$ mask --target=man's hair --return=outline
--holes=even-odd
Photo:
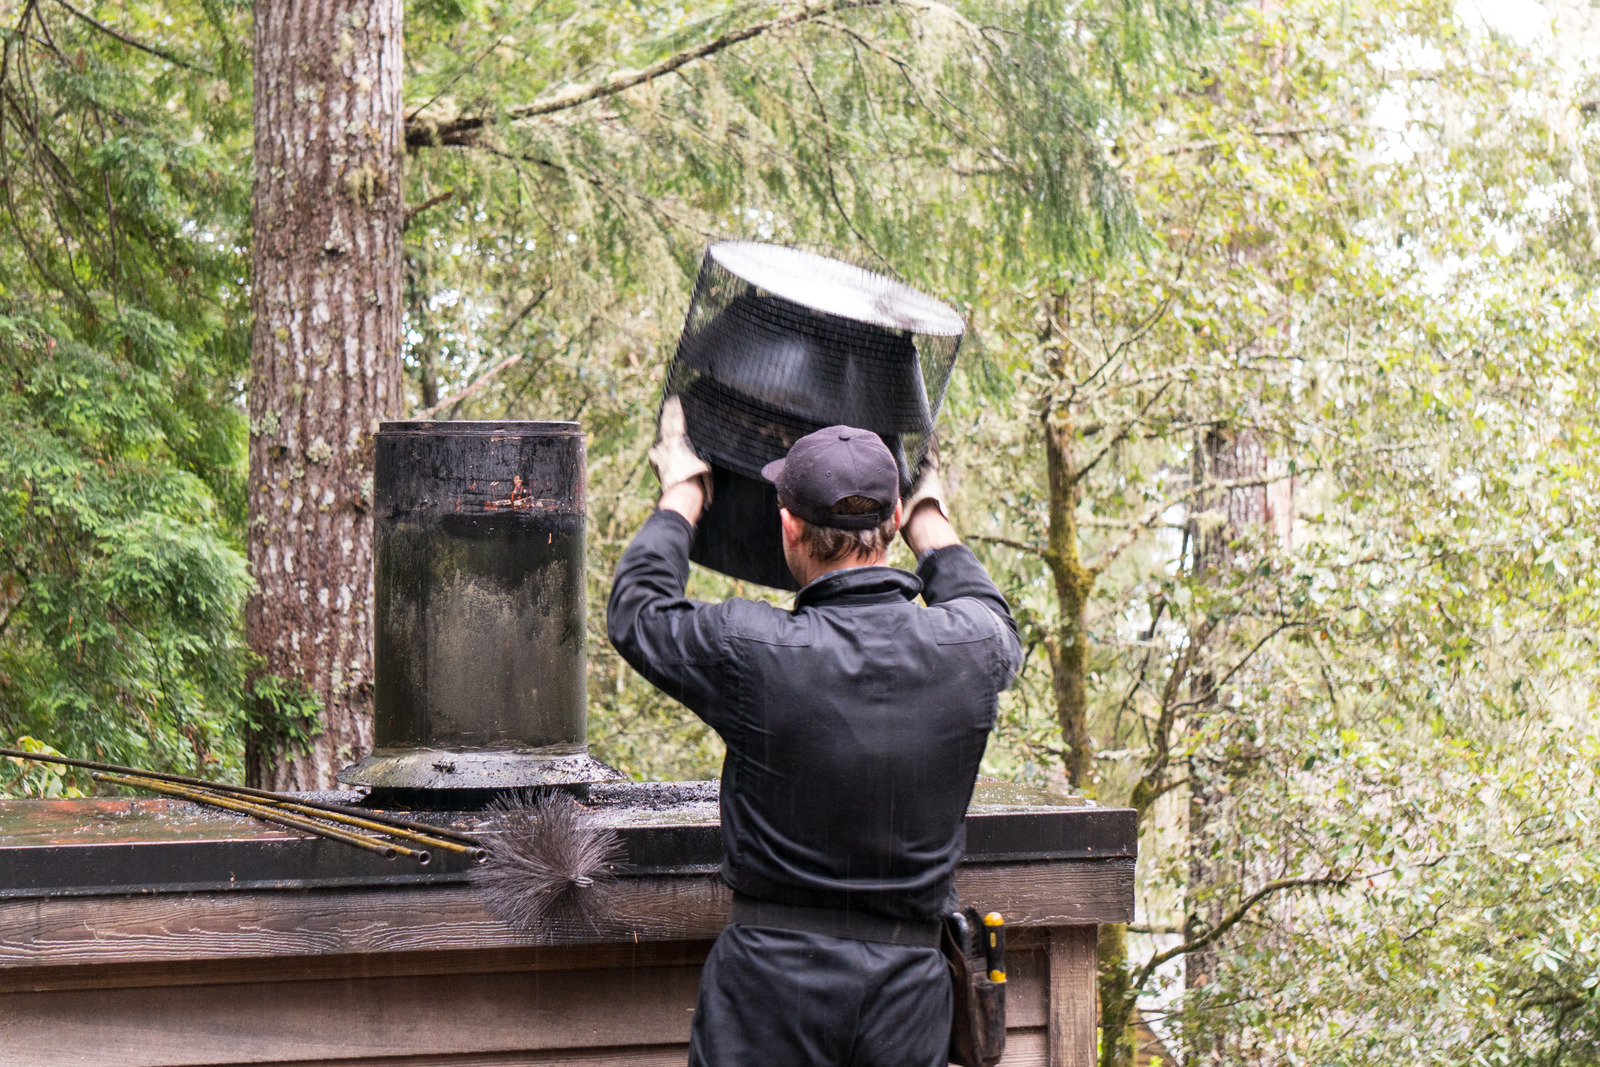
[[[861,530],[849,530],[821,526],[802,520],[801,544],[818,563],[833,563],[858,555],[875,557],[885,552],[892,544],[898,530],[893,515],[877,527]],[[852,495],[835,502],[831,510],[836,514],[851,515],[869,514],[880,511],[881,504],[867,497]]]

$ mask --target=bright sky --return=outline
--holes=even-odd
[[[1479,21],[1525,46],[1531,45],[1538,39],[1549,41],[1553,12],[1538,0],[1458,0],[1457,10],[1467,22]]]
[[[1457,0],[1457,10],[1466,23],[1484,25],[1504,35],[1518,44],[1546,54],[1555,53],[1563,65],[1600,59],[1600,16],[1587,0]]]

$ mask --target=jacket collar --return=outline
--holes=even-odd
[[[835,571],[815,579],[796,594],[795,608],[828,605],[838,606],[903,602],[913,600],[922,592],[923,584],[920,578],[906,571],[886,566],[866,566]]]

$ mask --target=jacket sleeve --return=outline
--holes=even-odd
[[[692,601],[684,595],[689,572],[689,551],[695,528],[675,511],[658,510],[647,520],[621,558],[607,606],[607,635],[624,660],[664,693],[684,704],[714,728],[719,728],[727,660],[721,606]]]
[[[1000,623],[999,688],[1008,688],[1021,666],[1022,652],[1017,624],[1005,599],[970,549],[966,545],[956,544],[933,550],[921,558],[916,572],[923,583],[923,599],[930,607],[963,598],[975,600],[995,615]]]

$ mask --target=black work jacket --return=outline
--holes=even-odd
[[[625,660],[665,693],[686,705],[717,731],[726,744],[720,803],[725,853],[723,877],[735,891],[780,903],[863,910],[899,919],[939,918],[953,902],[953,874],[964,848],[964,817],[997,708],[997,698],[1020,665],[1020,643],[1006,602],[969,549],[958,544],[926,554],[915,575],[888,566],[853,568],[824,575],[797,593],[792,611],[739,598],[712,605],[685,598],[693,526],[673,511],[656,511],[621,559],[608,606],[608,636]]]

